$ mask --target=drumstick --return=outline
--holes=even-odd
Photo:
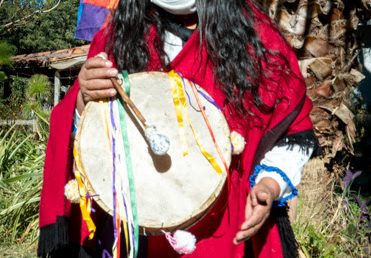
[[[130,108],[134,113],[134,114],[140,121],[145,129],[145,136],[149,144],[151,150],[157,155],[164,155],[168,152],[170,144],[169,138],[165,135],[161,134],[157,132],[156,126],[152,125],[147,125],[146,120],[142,114],[130,98],[125,92],[122,88],[120,84],[118,83],[117,78],[110,78],[115,88],[123,100]]]
[[[149,127],[148,126],[146,123],[146,120],[142,114],[130,98],[125,92],[119,83],[118,83],[116,78],[110,78],[116,90],[122,98],[124,101],[131,109],[134,113],[135,115],[140,121],[144,127],[145,128]]]

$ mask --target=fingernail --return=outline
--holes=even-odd
[[[243,225],[242,227],[241,225],[241,230],[246,230],[250,228],[252,226],[248,225]]]
[[[246,241],[250,239],[250,237],[245,237],[247,238],[238,239],[234,239],[234,243],[237,244],[241,243],[242,242]]]
[[[112,62],[108,60],[106,61],[105,62],[105,66],[107,67],[111,67],[112,66]]]
[[[243,224],[242,222],[241,229],[244,228],[245,229],[251,227],[251,225],[249,221],[245,221]]]
[[[117,92],[116,91],[115,89],[111,89],[110,91],[110,95],[113,96],[115,96]]]
[[[110,69],[108,72],[109,75],[112,76],[116,76],[118,73],[117,69]]]

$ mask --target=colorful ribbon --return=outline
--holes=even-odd
[[[121,225],[122,225],[124,232],[127,254],[128,257],[137,257],[138,253],[139,233],[134,183],[132,163],[127,128],[125,111],[122,100],[118,99],[114,101],[110,100],[109,110],[111,123],[109,123],[109,130],[111,133],[111,140],[113,163],[112,177],[113,181],[113,214],[114,236],[114,244],[112,248],[113,258],[119,258],[121,255]],[[119,76],[125,91],[130,95],[130,87],[128,75],[127,71],[121,71]]]
[[[119,111],[121,128],[125,154],[126,162],[127,174],[129,185],[130,198],[132,211],[133,221],[134,238],[133,239],[134,256],[137,257],[138,249],[139,236],[139,232],[136,202],[135,189],[133,171],[132,164],[130,148],[127,131],[127,127],[126,123],[125,112],[122,101],[121,99],[119,102]]]
[[[75,144],[74,145],[73,150],[74,162],[73,171],[76,179],[78,183],[80,196],[80,208],[82,215],[82,217],[86,224],[88,229],[89,235],[89,239],[93,239],[96,229],[96,227],[91,217],[91,201],[90,197],[87,196],[88,194],[87,188],[83,179],[81,175],[80,171],[82,171],[82,167],[80,161],[80,157]]]
[[[130,96],[130,85],[129,76],[127,70],[121,70],[120,75],[121,75],[123,79],[123,83],[124,89],[127,95]]]
[[[184,156],[188,155],[189,151],[188,150],[188,145],[186,140],[185,131],[185,126],[184,122],[183,115],[187,116],[187,104],[185,96],[183,89],[183,85],[182,84],[181,79],[173,70],[168,73],[168,74],[170,78],[174,83],[172,89],[173,102],[174,104],[176,114],[178,125],[179,134],[182,145],[183,152],[183,156]]]
[[[186,120],[192,131],[194,138],[199,149],[203,155],[209,162],[218,174],[222,174],[222,170],[214,156],[209,153],[203,146],[192,124],[188,114],[187,107],[187,102],[185,97],[184,84],[183,79],[173,70],[169,72],[169,76],[174,82],[172,90],[173,96],[173,100],[177,116],[177,118],[181,140],[183,144],[183,150],[186,149],[188,154],[187,144],[185,147],[184,144],[186,144],[185,131],[183,119],[183,113]],[[202,110],[202,107],[199,108]],[[184,150],[183,153],[184,156]]]
[[[215,147],[224,166],[227,173],[228,175],[229,168],[222,152],[217,142],[209,120],[206,114],[204,109],[202,108],[202,104],[197,90],[194,83],[190,81],[190,85],[195,97],[200,110],[202,114],[209,131],[211,137]]]

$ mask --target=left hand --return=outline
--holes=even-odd
[[[245,220],[242,224],[233,241],[235,245],[243,241],[247,240],[253,236],[262,226],[270,214],[271,207],[274,199],[275,199],[279,196],[280,188],[277,182],[270,178],[264,178],[252,188],[248,196],[247,197],[247,201],[245,209]]]

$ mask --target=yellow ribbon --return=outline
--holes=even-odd
[[[204,156],[209,162],[218,174],[222,174],[222,170],[217,161],[216,158],[206,151],[206,150],[202,145],[196,132],[192,124],[188,115],[186,98],[182,80],[178,74],[173,70],[169,72],[169,76],[174,82],[172,90],[174,106],[176,111],[179,129],[181,140],[183,144],[183,155],[185,156],[188,152],[187,145],[185,137],[183,117],[182,114],[184,115],[191,129],[197,145],[201,152]],[[186,154],[184,154],[184,150],[186,150]],[[182,112],[183,108],[183,114]]]
[[[192,130],[194,137],[199,148],[201,152],[204,156],[209,162],[213,167],[218,174],[221,174],[222,172],[222,170],[217,161],[211,154],[206,151],[199,140],[199,138],[196,133],[193,126],[191,124],[189,120],[189,124]]]
[[[185,127],[184,123],[183,114],[187,117],[187,104],[182,85],[181,79],[177,73],[176,74],[173,70],[169,72],[169,76],[172,80],[174,82],[172,86],[172,93],[175,110],[178,123],[179,134],[182,145],[183,152],[183,156],[189,155],[188,154],[188,147],[185,135]]]
[[[73,153],[75,161],[74,166],[74,171],[75,177],[78,183],[80,196],[80,207],[82,215],[82,217],[86,224],[89,232],[89,239],[93,239],[96,229],[96,227],[90,215],[91,213],[91,202],[90,198],[87,198],[87,188],[85,185],[80,173],[82,167],[80,162],[80,158],[75,144],[74,144]]]
[[[126,249],[126,250],[128,254],[130,250],[129,241],[128,226],[126,220],[124,220],[126,219],[122,220],[122,224],[124,228],[125,239]]]
[[[88,191],[84,181],[81,175],[80,171],[83,171],[80,159],[79,153],[78,153],[76,145],[74,144],[73,150],[73,154],[75,162],[74,165],[74,174],[76,179],[78,183],[79,192],[80,196],[80,208],[82,215],[82,217],[86,224],[89,232],[89,239],[93,239],[96,229],[96,227],[91,217],[91,208],[92,202],[90,198],[87,198],[87,195]],[[107,119],[106,113],[102,108],[103,115],[105,119],[106,121]],[[105,127],[106,131],[107,137],[109,137],[109,132],[107,126]],[[100,106],[101,105],[105,105],[106,101],[99,101]]]
[[[109,109],[109,105],[107,101],[99,101],[99,104],[102,105],[102,108],[100,109],[104,118],[105,124],[105,130],[106,138],[109,139],[108,144],[108,150],[111,151],[112,149],[111,139],[111,135],[109,125],[109,116],[110,112]]]

